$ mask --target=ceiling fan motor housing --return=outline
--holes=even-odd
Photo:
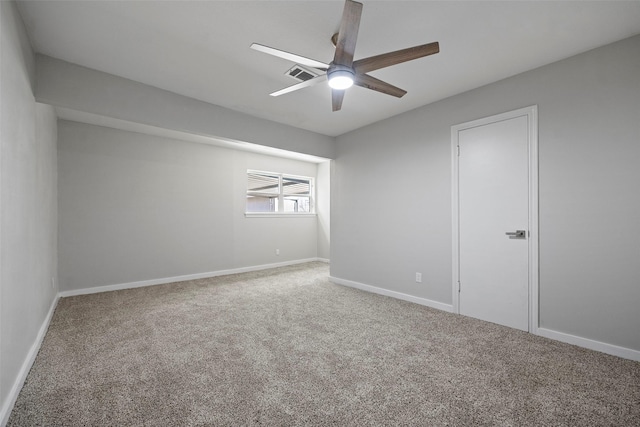
[[[352,86],[355,78],[355,74],[352,68],[342,65],[331,63],[327,71],[327,75],[329,82],[330,86],[335,89],[345,89]]]

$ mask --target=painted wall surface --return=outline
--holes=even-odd
[[[323,163],[319,163],[316,182],[316,191],[323,196],[318,199],[316,205],[316,210],[318,218],[318,257],[323,259],[330,260],[330,184],[331,174],[331,162],[328,161]]]
[[[452,237],[450,126],[535,104],[539,107],[539,173],[540,327],[640,351],[640,261],[640,190],[640,35],[414,110],[337,138],[338,151],[332,183],[331,276],[451,304]],[[414,272],[423,272],[423,284],[415,283]]]
[[[153,87],[117,76],[83,67],[57,59],[37,54],[37,101],[60,107],[172,130],[257,144],[332,159],[335,155],[335,139],[331,137],[258,118]]]
[[[1,21],[0,117],[0,237],[0,370],[0,424],[3,415],[7,415],[10,393],[44,322],[57,292],[51,285],[52,278],[57,279],[57,202],[56,119],[52,108],[35,102],[32,89],[34,81],[34,58],[21,20],[13,2],[1,1],[0,5]]]
[[[59,261],[61,290],[72,290],[158,279],[290,261],[317,257],[317,217],[245,218],[246,169],[262,170],[316,177],[317,164],[131,132],[61,120],[58,125],[59,195]]]

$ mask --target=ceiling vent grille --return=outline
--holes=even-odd
[[[318,73],[308,69],[296,64],[295,66],[288,70],[285,74],[294,79],[298,81],[306,81],[311,79],[319,75]]]

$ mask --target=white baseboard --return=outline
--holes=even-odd
[[[19,371],[16,379],[7,396],[5,403],[0,411],[0,426],[5,426],[8,422],[12,410],[29,372],[35,360],[47,331],[59,299],[59,294],[54,297],[49,310],[27,355]]]
[[[631,360],[640,361],[640,351],[614,345],[593,340],[556,331],[543,328],[537,328],[537,334],[544,337],[582,347],[608,354]]]
[[[316,261],[327,263],[330,263],[330,260],[326,258],[317,258]]]
[[[452,305],[447,304],[431,300],[410,295],[373,286],[345,279],[330,276],[329,279],[333,283],[362,290],[369,292],[392,297],[394,298],[411,302],[437,309],[448,312],[453,312],[453,308]]]
[[[636,361],[640,361],[640,351],[601,342],[548,329],[542,328],[538,328],[533,333],[547,338],[586,348],[619,357]],[[453,307],[450,305],[389,290],[372,286],[357,282],[335,277],[329,277],[330,281],[337,284],[404,300],[427,306],[449,312],[453,312]]]
[[[142,287],[158,285],[200,279],[240,273],[250,272],[292,265],[316,261],[324,261],[324,259],[314,258],[304,259],[268,264],[209,272],[163,278],[140,281],[125,283],[92,287],[83,289],[63,291],[59,293],[59,297],[66,297],[82,295],[105,292]]]

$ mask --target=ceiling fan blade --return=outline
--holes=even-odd
[[[312,86],[327,80],[327,74],[322,74],[324,75],[317,76],[313,78],[303,82],[293,85],[272,93],[270,95],[275,97],[298,90],[303,88]]]
[[[254,43],[249,47],[252,49],[275,56],[303,65],[319,69],[324,70],[328,69],[329,65],[319,61],[301,56],[277,49],[256,43]]]
[[[439,42],[433,42],[428,44],[417,46],[396,51],[358,60],[353,63],[353,67],[356,73],[363,74],[372,71],[419,58],[438,53],[439,51]]]
[[[362,4],[351,0],[346,0],[345,5],[336,43],[336,49],[333,64],[343,65],[348,67],[352,66],[362,10]]]
[[[362,87],[383,93],[400,98],[407,93],[405,90],[401,89],[383,81],[375,78],[371,76],[364,74],[357,74],[355,78],[354,84]]]
[[[332,96],[332,112],[339,111],[341,108],[345,92],[345,90],[339,90],[333,89],[331,90]]]

